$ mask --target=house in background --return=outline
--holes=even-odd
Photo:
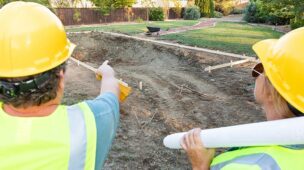
[[[137,0],[137,1],[132,7],[138,8],[150,6],[148,7],[167,7],[172,8],[170,7],[175,7],[175,5],[172,1],[166,0],[148,0],[150,1],[144,0]],[[187,0],[180,0],[180,3],[181,7],[186,7],[187,5]],[[148,3],[149,5],[146,4]]]
[[[235,0],[235,2],[237,5],[242,4],[246,4],[250,2],[250,0]]]

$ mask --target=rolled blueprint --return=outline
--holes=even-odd
[[[304,117],[292,118],[280,120],[240,125],[218,128],[202,130],[200,136],[203,142],[205,147],[210,148],[230,147],[251,146],[277,145],[283,145],[304,144]],[[186,132],[168,135],[163,141],[165,146],[172,149],[181,149],[180,143],[182,138]]]

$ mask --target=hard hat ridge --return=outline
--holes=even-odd
[[[72,53],[75,47],[67,38],[63,25],[56,15],[47,8],[39,4],[31,2],[12,2],[0,9],[0,23],[6,23],[0,26],[0,77],[9,77],[11,78],[28,76],[38,74],[52,69],[66,61]]]

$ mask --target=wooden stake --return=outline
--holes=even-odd
[[[142,82],[140,80],[139,84],[139,88],[142,92]]]
[[[82,66],[86,68],[87,68],[87,69],[92,71],[96,74],[97,71],[98,70],[93,67],[87,64],[76,59],[72,57],[69,58],[69,59],[76,63],[78,66]],[[121,83],[123,85],[128,87],[128,84],[124,82],[120,79],[119,81],[118,79],[119,83]]]

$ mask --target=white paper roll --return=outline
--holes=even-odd
[[[272,121],[232,126],[228,127],[219,128],[202,130],[200,135],[205,147],[210,148],[228,147],[251,146],[276,145],[283,145],[304,144],[304,116],[299,118],[294,118]],[[181,139],[186,132],[168,135],[163,141],[165,146],[172,149],[181,149],[180,143]]]

